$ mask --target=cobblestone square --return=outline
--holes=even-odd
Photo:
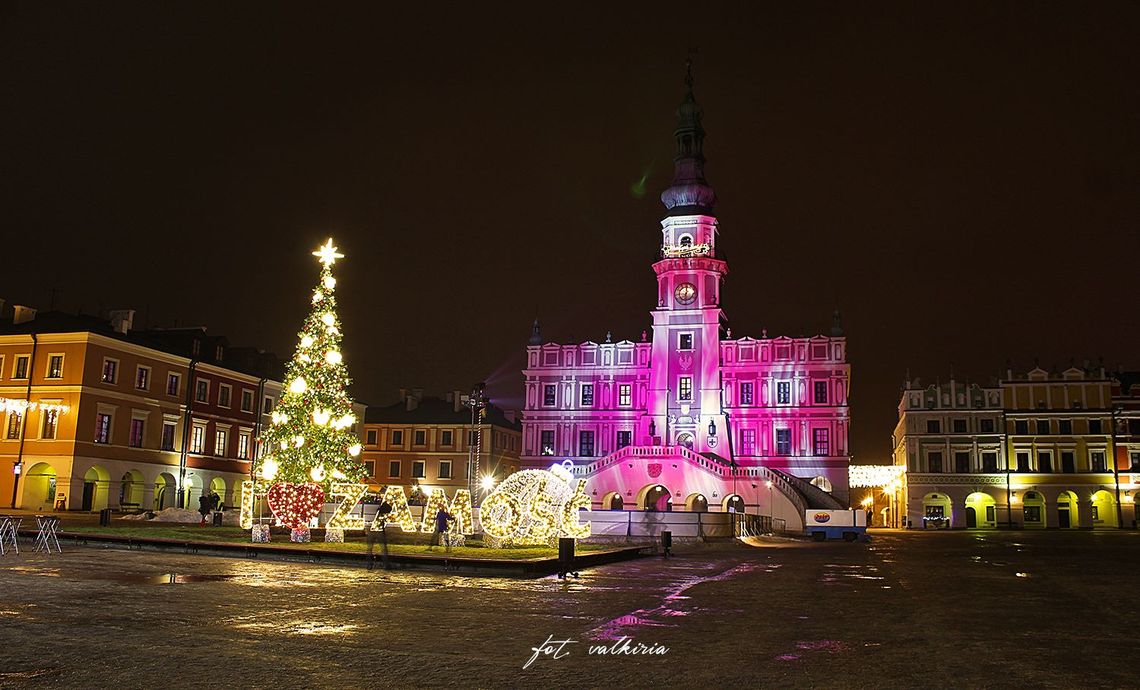
[[[756,548],[734,543],[680,547],[675,559],[650,558],[583,571],[579,580],[485,578],[78,547],[65,548],[63,556],[9,555],[0,563],[0,687],[142,687],[177,683],[253,687],[596,687],[617,682],[624,686],[901,687],[1130,687],[1139,681],[1126,653],[1136,641],[1118,633],[1135,628],[1137,605],[1123,590],[1140,563],[1140,532],[977,532],[917,533],[881,532],[868,544],[786,542]],[[635,644],[668,648],[664,655],[590,654],[593,645],[612,647],[625,636]],[[567,642],[522,668],[546,640]]]

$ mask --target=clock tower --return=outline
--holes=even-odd
[[[721,282],[728,265],[716,256],[717,220],[712,212],[717,196],[704,177],[702,112],[693,95],[691,63],[686,75],[684,97],[677,112],[675,172],[671,186],[660,195],[668,213],[662,222],[661,258],[652,265],[658,281],[656,309],[652,312],[653,334],[647,410],[637,429],[645,445],[681,445],[698,452],[712,452],[731,459],[726,421],[721,404],[720,331],[724,315],[720,307]]]

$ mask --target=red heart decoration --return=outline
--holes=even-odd
[[[314,483],[297,484],[281,482],[272,485],[266,495],[269,506],[274,515],[286,526],[292,529],[307,527],[311,520],[319,514],[324,505],[325,494],[322,488]]]

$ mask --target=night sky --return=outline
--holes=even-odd
[[[549,340],[638,339],[656,299],[651,263],[659,244],[660,192],[668,184],[684,61],[693,47],[697,98],[705,110],[707,173],[719,196],[720,245],[731,267],[723,301],[735,336],[826,333],[834,306],[842,308],[852,366],[853,449],[856,462],[886,462],[904,372],[924,378],[990,380],[1012,359],[1021,370],[1094,360],[1140,367],[1138,291],[1140,199],[1140,6],[1136,3],[703,3],[468,5],[428,12],[388,3],[354,7],[317,3],[0,3],[0,299],[33,306],[74,310],[138,309],[137,326],[205,325],[231,340],[291,355],[318,269],[309,253],[331,234],[348,257],[338,268],[346,357],[358,400],[391,403],[399,386],[442,392],[488,378],[493,396],[507,406],[520,405],[523,352],[536,313]]]

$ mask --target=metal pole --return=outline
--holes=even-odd
[[[1117,407],[1112,410],[1112,435],[1111,433],[1112,447],[1111,460],[1113,469],[1115,488],[1115,497],[1118,529],[1123,529],[1123,521],[1120,491],[1120,485],[1118,464],[1116,456],[1117,452],[1117,436],[1118,424],[1122,420],[1118,420],[1118,413],[1122,412],[1122,408]]]
[[[183,425],[183,435],[179,460],[179,476],[176,497],[176,503],[178,508],[186,508],[185,501],[185,484],[188,459],[188,446],[192,423],[192,413],[193,391],[195,384],[196,359],[191,359],[188,369],[186,398]]]
[[[11,507],[15,510],[19,482],[22,475],[22,460],[28,420],[28,413],[30,409],[30,399],[38,341],[36,333],[31,334],[33,348],[30,356],[29,367],[27,373],[28,380],[25,400],[28,405],[21,414],[20,441],[17,458],[14,465],[13,489]],[[17,472],[18,467],[21,471]]]

